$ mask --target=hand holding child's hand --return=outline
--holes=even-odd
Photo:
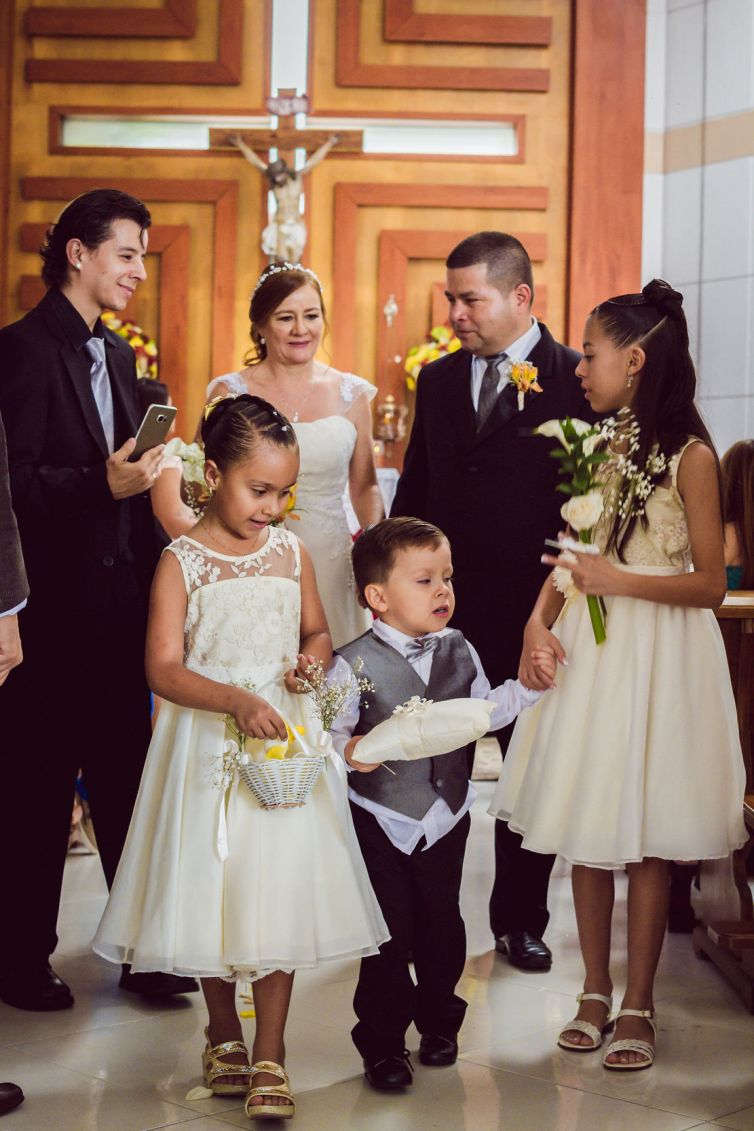
[[[243,733],[261,740],[278,738],[283,740],[287,739],[287,728],[282,718],[268,702],[254,693],[243,689],[238,689],[230,712]]]
[[[316,657],[312,655],[298,654],[296,668],[292,669],[285,673],[284,682],[286,688],[290,693],[299,694],[305,693],[308,689],[309,682],[307,674],[309,670],[316,662]]]
[[[555,678],[557,664],[554,649],[548,646],[544,646],[535,649],[531,655],[531,664],[538,679],[542,683],[544,683],[547,688],[552,689],[556,687]]]
[[[361,763],[353,759],[353,752],[356,746],[364,736],[360,735],[351,738],[347,744],[344,751],[345,758],[349,766],[358,772],[369,773],[379,768],[383,763]]]
[[[541,562],[551,566],[559,566],[570,571],[575,586],[582,593],[600,596],[612,596],[620,594],[620,585],[624,575],[602,554],[574,550],[571,557],[567,559],[551,554],[542,555]]]

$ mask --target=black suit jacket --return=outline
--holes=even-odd
[[[9,486],[6,441],[4,427],[0,418],[0,614],[16,607],[27,597],[29,592],[15,517],[12,508]]]
[[[414,424],[391,514],[416,516],[438,525],[447,535],[452,547],[457,605],[454,623],[478,650],[488,676],[496,684],[516,674],[524,626],[547,571],[540,561],[546,537],[555,538],[563,523],[558,512],[565,497],[556,492],[558,464],[551,456],[554,441],[532,435],[532,429],[546,420],[568,416],[595,420],[574,373],[580,354],[556,342],[541,322],[541,338],[527,359],[538,368],[542,393],[526,395],[523,412],[518,411],[515,387],[504,388],[478,436],[471,394],[471,355],[464,349],[433,362],[422,371],[418,383]]]
[[[114,620],[142,636],[145,629],[148,588],[160,549],[147,493],[116,503],[109,490],[106,475],[107,446],[91,386],[90,361],[83,344],[91,335],[82,318],[60,292],[54,289],[24,318],[0,331],[0,410],[5,424],[12,496],[32,594],[22,625],[27,665],[34,664],[35,646],[47,648],[65,632],[66,647],[82,653],[94,634],[102,633],[103,618],[115,630]],[[104,335],[114,406],[116,448],[137,431],[140,417],[133,350],[121,339],[98,323],[94,331]]]

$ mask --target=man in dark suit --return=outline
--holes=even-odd
[[[134,354],[128,345],[104,327],[99,317],[105,309],[122,310],[143,278],[150,215],[144,204],[116,190],[93,190],[70,203],[50,230],[41,253],[48,293],[33,311],[0,332],[0,406],[7,434],[11,489],[32,597],[19,617],[26,661],[13,678],[13,694],[0,697],[0,823],[8,850],[0,853],[0,896],[8,913],[0,937],[0,998],[15,1007],[38,1010],[62,1009],[74,1004],[71,991],[50,969],[75,782],[80,767],[85,774],[105,877],[112,882],[124,841],[150,737],[150,707],[143,660],[149,586],[160,548],[148,493],[160,470],[161,446],[128,463],[139,421]],[[124,968],[121,986],[139,992],[176,992],[197,987],[192,979],[176,980],[164,975],[132,975]]]
[[[439,526],[450,539],[455,567],[456,625],[475,646],[493,686],[517,674],[524,627],[547,572],[540,562],[545,537],[555,537],[561,525],[556,461],[549,455],[553,442],[531,435],[531,429],[548,419],[569,416],[593,419],[574,372],[580,355],[554,340],[545,325],[532,319],[533,282],[530,258],[517,238],[498,232],[481,232],[464,239],[446,259],[449,317],[463,348],[428,365],[418,380],[415,419],[391,514],[416,516]],[[551,952],[542,939],[548,921],[547,890],[554,857],[527,852],[505,822],[497,820],[495,835],[496,877],[490,904],[490,922],[498,950],[520,968],[544,970],[551,966]],[[508,379],[509,362],[525,360],[537,368],[541,392],[523,393],[521,409],[517,389]],[[511,727],[497,734],[504,754]]]

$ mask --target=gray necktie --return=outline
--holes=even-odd
[[[482,378],[476,415],[476,431],[480,432],[498,397],[499,372],[497,368],[499,363],[508,356],[504,352],[487,358],[487,364]]]
[[[114,450],[114,413],[112,393],[106,362],[104,340],[98,337],[92,337],[85,344],[85,348],[91,360],[90,375],[92,389],[105,436],[108,451],[111,455]]]
[[[426,634],[415,638],[408,642],[405,646],[405,656],[410,661],[416,661],[426,654],[433,652],[439,643],[439,636],[431,634]]]

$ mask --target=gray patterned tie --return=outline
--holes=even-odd
[[[104,340],[98,337],[92,337],[85,344],[85,348],[91,360],[90,375],[92,389],[105,436],[108,451],[111,455],[114,450],[114,413],[112,393],[106,362]]]
[[[476,427],[477,433],[481,430],[485,422],[498,398],[498,387],[499,379],[498,364],[508,356],[504,352],[485,359],[487,363],[480,388],[478,404],[476,414]]]

